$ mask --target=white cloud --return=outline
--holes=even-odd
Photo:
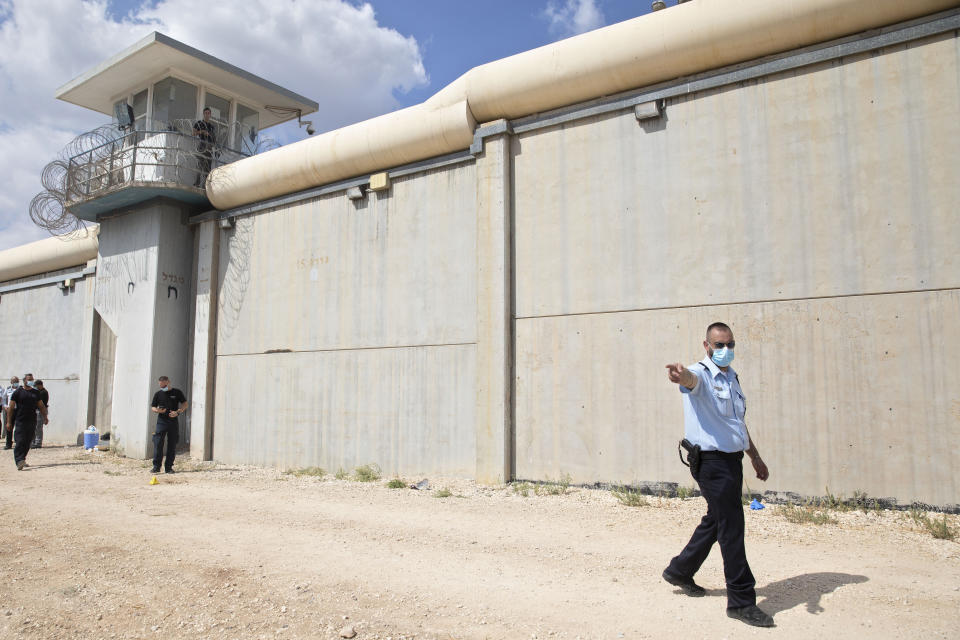
[[[0,0],[0,174],[5,188],[0,192],[0,250],[40,238],[46,233],[32,226],[27,216],[29,200],[40,190],[40,171],[74,135],[108,122],[105,116],[53,99],[55,89],[156,30],[319,102],[320,112],[308,116],[318,131],[329,130],[398,108],[395,91],[404,92],[428,82],[417,41],[379,25],[370,4],[354,4],[346,0],[243,0],[201,3],[194,0],[162,0],[132,11],[120,18],[110,18],[107,0]],[[306,136],[294,127],[266,132],[286,142]]]
[[[605,25],[605,18],[602,11],[596,6],[596,0],[550,0],[543,11],[543,15],[549,23],[550,33],[561,38],[579,34]]]

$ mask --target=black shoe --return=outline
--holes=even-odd
[[[160,472],[160,468],[158,467],[154,467],[151,469],[151,473],[158,473]]]
[[[165,469],[165,473],[168,474],[174,474],[175,472],[176,471],[172,468],[168,469]]]
[[[736,619],[753,626],[762,627],[771,627],[775,626],[774,619],[755,605],[749,605],[747,606],[727,609],[727,613],[728,617]]]
[[[694,582],[692,578],[676,576],[665,569],[662,575],[663,579],[672,585],[678,587],[689,596],[694,597],[701,597],[705,595],[705,589]]]

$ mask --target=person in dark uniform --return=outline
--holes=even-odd
[[[158,414],[156,429],[153,437],[154,453],[152,473],[159,473],[161,465],[164,461],[163,448],[166,439],[166,458],[164,468],[166,473],[174,473],[173,467],[176,453],[176,447],[179,440],[179,425],[177,417],[187,410],[188,404],[185,396],[179,389],[171,387],[168,376],[160,376],[158,380],[160,388],[154,395],[152,400],[151,411]]]
[[[22,470],[27,465],[26,458],[32,442],[38,419],[38,411],[42,418],[43,425],[48,423],[46,410],[39,393],[34,387],[33,375],[28,373],[23,378],[25,386],[17,388],[9,400],[7,408],[8,422],[13,416],[14,425],[13,438],[15,443],[14,448],[14,459],[18,470]]]
[[[195,122],[193,128],[193,135],[199,139],[198,146],[198,174],[194,185],[199,188],[203,188],[205,184],[205,180],[211,169],[212,158],[214,146],[216,142],[216,123],[211,121],[211,108],[206,106],[203,110],[203,119]]]
[[[20,385],[19,377],[13,376],[10,380],[10,385],[3,389],[0,399],[2,399],[2,415],[3,415],[5,443],[4,449],[8,450],[12,448],[12,437],[13,425],[12,421],[8,416],[6,409],[12,395]]]
[[[683,398],[686,440],[692,445],[700,447],[699,468],[691,460],[691,471],[708,506],[707,512],[685,548],[672,559],[662,575],[665,580],[690,596],[703,596],[706,591],[692,580],[707,557],[714,543],[718,541],[722,555],[727,591],[727,615],[751,625],[762,627],[774,626],[774,619],[756,606],[755,580],[747,561],[744,544],[744,516],[741,494],[743,476],[742,461],[744,450],[748,455],[758,479],[766,482],[769,472],[749,435],[744,419],[746,402],[736,373],[730,365],[733,359],[735,343],[731,329],[725,323],[715,322],[708,327],[703,344],[707,357],[688,368],[679,363],[666,365],[669,381],[678,384]]]
[[[37,421],[35,433],[31,448],[42,448],[43,434],[43,427],[44,423],[38,409],[37,417]],[[49,393],[45,388],[42,380],[36,380],[34,388],[37,390],[43,403],[47,410],[46,418],[49,423]]]

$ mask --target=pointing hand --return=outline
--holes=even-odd
[[[679,363],[665,365],[668,372],[668,377],[671,382],[681,384],[687,369],[680,363]]]

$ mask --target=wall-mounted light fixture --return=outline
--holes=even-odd
[[[391,184],[389,176],[386,172],[381,172],[370,176],[369,183],[369,189],[376,192],[388,190]]]
[[[663,107],[663,100],[652,100],[635,105],[635,116],[638,121],[659,117],[662,113]]]

